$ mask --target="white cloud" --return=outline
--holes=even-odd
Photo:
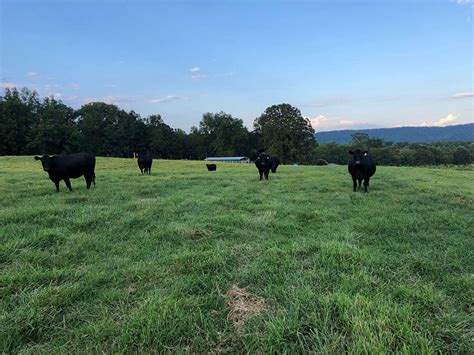
[[[43,86],[43,90],[49,91],[53,89],[54,88],[58,88],[61,86],[58,84],[46,84]]]
[[[192,80],[196,81],[206,78],[208,75],[205,73],[198,73],[200,74],[192,75],[191,78]]]
[[[77,96],[73,96],[69,95],[59,92],[53,92],[46,95],[48,97],[52,97],[57,100],[65,101],[69,101],[69,102],[77,100],[78,98]]]
[[[167,96],[156,99],[152,99],[147,102],[151,103],[155,103],[158,104],[166,102],[170,102],[180,100],[186,99],[185,97],[169,95]]]
[[[70,84],[70,87],[74,90],[78,90],[80,89],[80,85],[76,83],[74,83],[74,82]]]
[[[61,93],[57,92],[59,93],[51,93],[47,95],[50,97],[52,97],[58,100],[64,97],[64,95],[65,94]]]
[[[454,2],[459,5],[463,5],[472,6],[470,7],[474,8],[474,0],[452,0],[452,2]]]
[[[462,93],[457,93],[452,95],[451,98],[465,98],[474,97],[474,92],[464,92]]]
[[[63,97],[63,100],[68,101],[70,102],[75,101],[78,99],[78,96],[72,95],[73,96],[67,95]]]
[[[312,126],[316,131],[331,130],[335,130],[350,129],[359,128],[362,126],[368,127],[373,126],[372,124],[363,122],[358,122],[353,120],[343,119],[331,119],[323,115],[319,115],[313,118],[309,117],[308,118],[310,121]]]
[[[0,88],[2,89],[11,88],[9,89],[17,87],[17,85],[11,82],[0,82]]]
[[[322,115],[319,115],[313,118],[308,117],[309,121],[310,119],[311,124],[314,129],[319,129],[322,127],[323,127],[328,124],[329,120],[328,118]]]
[[[136,98],[132,97],[117,96],[109,95],[107,96],[97,97],[89,97],[84,99],[85,104],[86,103],[95,102],[103,102],[109,104],[114,104],[116,105],[121,104],[125,104],[133,102],[137,101],[136,100]]]
[[[423,126],[427,127],[434,126],[444,126],[456,124],[458,121],[458,117],[452,114],[448,114],[445,118],[442,118],[438,120],[430,122],[422,122],[414,125],[417,126]]]
[[[195,73],[200,71],[201,70],[200,67],[193,67],[189,69],[190,72]]]
[[[34,71],[30,71],[26,73],[26,75],[27,77],[32,79],[38,77],[39,75],[39,73]]]

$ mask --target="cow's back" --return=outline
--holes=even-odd
[[[153,161],[151,154],[147,153],[145,154],[139,154],[138,161],[139,166],[144,167],[151,167],[152,163],[152,159]]]
[[[58,176],[62,177],[71,178],[76,178],[81,176],[85,174],[94,172],[96,160],[95,155],[88,153],[75,153],[77,154],[63,155],[59,155],[54,157],[54,169],[53,173]]]
[[[376,165],[370,153],[367,156],[363,157],[362,162],[362,164],[365,178],[366,177],[370,177],[374,175],[376,171]]]

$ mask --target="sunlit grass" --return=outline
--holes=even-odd
[[[30,157],[2,157],[0,161],[0,351],[122,351],[267,352],[297,351],[338,352],[472,352],[474,281],[474,174],[472,170],[379,167],[368,194],[352,192],[352,180],[344,166],[283,166],[267,181],[260,182],[254,165],[218,164],[217,172],[207,172],[204,162],[180,161],[155,161],[151,176],[140,175],[136,162],[131,159],[97,158],[97,187],[86,190],[84,179],[72,180],[72,193],[62,183],[58,194],[38,163]],[[264,302],[264,309],[238,329],[228,317],[230,311],[226,294],[234,284],[244,288]]]

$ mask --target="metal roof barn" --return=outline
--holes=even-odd
[[[249,163],[250,161],[249,157],[241,156],[239,157],[208,157],[205,159],[206,161],[219,162],[239,163]]]

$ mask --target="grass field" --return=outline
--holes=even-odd
[[[254,165],[218,164],[218,172],[208,173],[203,162],[179,161],[154,161],[152,176],[141,176],[133,159],[98,158],[96,170],[97,186],[86,191],[84,179],[72,180],[73,192],[68,192],[63,182],[59,193],[33,157],[1,157],[0,162],[0,352],[182,351],[197,352],[364,352],[377,353],[394,351],[415,353],[432,352],[473,353],[474,321],[474,170],[379,167],[368,194],[351,192],[351,179],[345,166],[306,167],[284,166],[267,181],[260,182]]]

